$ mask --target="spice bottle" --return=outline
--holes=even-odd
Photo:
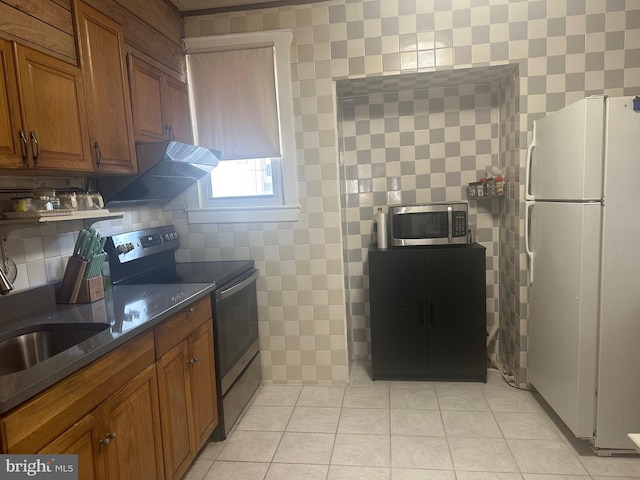
[[[504,181],[502,176],[497,176],[495,180],[496,194],[497,195],[503,195],[504,193]]]

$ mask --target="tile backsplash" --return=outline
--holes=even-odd
[[[17,265],[17,276],[13,286],[18,291],[62,280],[67,259],[72,254],[76,238],[81,229],[87,226],[83,220],[70,220],[41,223],[26,223],[19,226],[9,225],[3,227],[6,255]],[[123,209],[109,209],[113,212],[122,212],[124,217],[96,222],[92,226],[104,236],[147,227],[163,225],[171,222],[171,211],[168,207],[157,206],[142,206]],[[10,198],[17,195],[7,192],[22,189],[28,190],[41,184],[60,189],[72,187],[84,188],[86,180],[69,178],[42,178],[0,176],[0,208],[7,210],[10,206]]]

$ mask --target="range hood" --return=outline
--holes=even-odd
[[[164,203],[168,202],[192,185],[202,177],[208,173],[218,164],[220,152],[202,147],[171,141],[140,143],[136,144],[136,150],[138,165],[138,171],[137,175],[102,177],[98,179],[98,188],[105,201],[105,206],[121,206],[148,203]]]

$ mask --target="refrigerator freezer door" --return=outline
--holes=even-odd
[[[602,205],[597,203],[565,203],[535,202],[530,211],[529,243],[535,272],[530,291],[530,311],[528,327],[528,379],[577,437],[592,438],[594,433],[597,351],[598,308]]]
[[[570,105],[535,122],[533,139],[528,151],[526,170],[526,200],[601,200],[603,193],[603,173],[605,96],[592,96]]]
[[[635,445],[628,439],[627,434],[640,432],[640,377],[638,370],[640,363],[640,216],[638,212],[638,190],[635,185],[640,177],[640,112],[633,112],[633,97],[621,98],[609,98],[607,108],[608,125],[607,134],[605,189],[605,203],[603,221],[603,236],[602,287],[597,414],[597,433],[595,447],[606,449],[632,449]]]

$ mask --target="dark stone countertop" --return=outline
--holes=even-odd
[[[60,305],[55,303],[55,285],[50,285],[16,293],[0,299],[0,342],[20,333],[30,326],[51,323],[108,323],[109,327],[86,340],[25,370],[0,376],[0,414],[4,413],[131,339],[197,300],[207,295],[215,288],[215,284],[194,283],[184,284],[116,286],[105,292],[105,298],[89,304]]]

